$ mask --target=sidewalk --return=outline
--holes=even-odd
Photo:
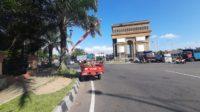
[[[38,95],[42,94],[46,94],[50,93],[55,92],[65,87],[69,84],[71,83],[71,79],[64,77],[55,76],[56,71],[54,69],[48,68],[49,69],[44,69],[41,71],[37,71],[33,72],[33,76],[29,77],[31,78],[25,81],[27,82],[25,83],[19,79],[20,80],[16,81],[11,85],[7,88],[3,90],[0,91],[0,105],[9,101],[13,99],[22,94],[23,94],[24,89],[28,88],[31,91],[35,94]],[[79,66],[75,65],[74,66],[70,66],[70,68],[75,69],[80,69]],[[25,87],[28,86],[30,87]]]
[[[1,91],[0,92],[0,105],[9,101],[15,98],[23,93],[23,87],[21,83],[20,82],[16,82],[7,88]],[[32,90],[36,89],[41,86],[49,82],[50,82],[56,78],[57,77],[31,77],[30,82],[31,84],[30,89]]]
[[[55,79],[37,88],[32,91],[37,95],[46,94],[47,94],[55,92],[62,89],[63,88],[70,84],[72,80],[68,78],[62,77],[56,77]]]

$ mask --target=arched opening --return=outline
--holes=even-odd
[[[128,46],[129,53],[128,54],[128,58],[133,58],[133,41],[132,40],[128,40],[127,43],[129,47]]]

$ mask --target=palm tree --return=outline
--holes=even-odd
[[[89,21],[93,20],[90,18],[95,16],[91,16],[90,17],[91,13],[96,13],[97,11],[97,0],[55,0],[54,3],[55,13],[57,17],[57,20],[61,38],[60,44],[61,50],[61,55],[60,60],[61,62],[64,61],[63,57],[66,53],[66,50],[68,53],[69,49],[68,51],[66,40],[67,40],[67,29],[68,27],[77,26],[82,28],[85,29],[91,28],[91,24],[87,24],[92,22]],[[92,34],[94,34],[93,32]]]
[[[101,35],[100,30],[100,25],[99,21],[96,17],[92,16],[89,16],[89,21],[87,22],[82,22],[85,23],[85,27],[82,27],[86,30],[85,31],[84,35],[80,37],[78,41],[77,40],[76,44],[73,45],[71,50],[69,51],[73,52],[77,45],[78,45],[82,42],[87,38],[89,34],[93,37],[95,37],[96,34]]]
[[[46,41],[47,44],[46,49],[48,49],[48,52],[49,56],[48,54],[49,65],[53,64],[52,63],[53,49],[54,48],[58,48],[58,47],[60,44],[59,40],[60,42],[59,34],[51,32],[48,32],[46,35],[46,39],[47,43]],[[59,50],[58,51],[59,53]]]

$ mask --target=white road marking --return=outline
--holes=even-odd
[[[95,90],[94,83],[95,82],[91,81],[91,85],[92,91],[91,96],[91,100],[89,112],[94,112],[95,104]]]
[[[189,74],[182,73],[174,71],[166,70],[166,72],[175,73],[181,75],[188,76],[196,78],[200,78],[200,76],[193,75]]]

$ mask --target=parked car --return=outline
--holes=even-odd
[[[177,57],[175,61],[175,64],[185,64],[186,62],[186,60],[181,57]]]
[[[106,61],[110,61],[114,59],[114,57],[111,53],[111,55],[106,55]]]
[[[139,63],[144,63],[145,62],[144,53],[142,52],[137,52],[136,57],[137,57],[136,60],[131,59],[128,61],[132,62]]]
[[[144,53],[144,58],[146,62],[156,62],[156,57],[154,52],[150,51],[146,51],[142,52]]]
[[[135,63],[142,63],[147,62],[148,63],[152,62],[156,62],[156,56],[154,52],[150,51],[146,51],[142,52],[137,52],[136,56],[138,60],[134,60]]]
[[[155,56],[156,62],[164,62],[164,56],[159,54],[156,54]]]

